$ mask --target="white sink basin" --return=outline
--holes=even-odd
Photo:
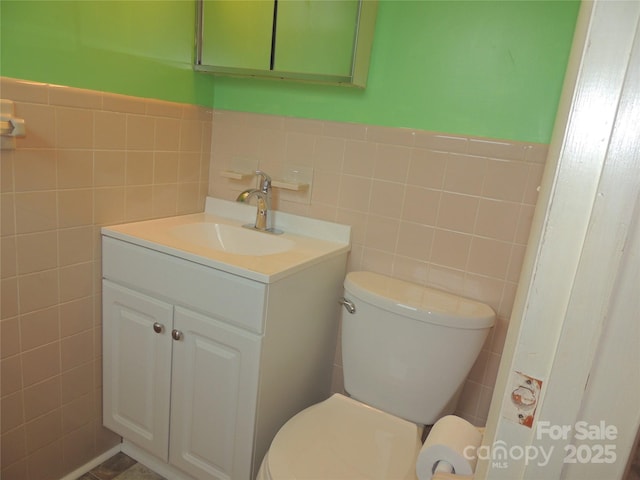
[[[247,204],[208,197],[204,212],[103,227],[102,235],[180,258],[222,271],[267,284],[272,283],[330,257],[337,257],[350,250],[350,227],[316,219],[286,213],[273,211],[272,225],[285,232],[280,236],[241,227],[255,220],[257,207]]]
[[[180,241],[191,243],[200,246],[238,255],[262,256],[286,252],[294,247],[295,243],[289,239],[236,226],[220,223],[197,222],[180,225],[170,228],[168,233]]]

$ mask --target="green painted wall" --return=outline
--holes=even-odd
[[[257,79],[217,78],[214,104],[216,108],[400,127],[409,127],[443,132],[544,143],[549,142],[557,108],[579,6],[578,1],[488,1],[380,0],[368,85],[365,91],[333,86],[315,86]]]
[[[367,90],[269,80],[216,77],[194,72],[191,67],[194,17],[194,0],[118,1],[73,0],[57,1],[0,0],[0,75],[153,98],[212,106],[217,108],[389,126],[408,127],[452,133],[547,143],[550,137],[579,6],[578,0],[533,1],[381,0]]]
[[[47,1],[19,0],[0,0],[0,73],[4,76],[137,96],[211,106],[213,101],[215,79],[192,71],[195,14],[195,3],[191,0],[144,1],[138,0],[67,0]]]

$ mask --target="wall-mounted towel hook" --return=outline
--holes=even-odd
[[[26,133],[25,123],[24,119],[14,117],[14,101],[1,99],[0,102],[0,149],[5,150],[10,150],[15,148],[15,137],[24,137]]]
[[[0,120],[0,135],[6,136],[19,137],[24,137],[26,133],[25,128],[25,124],[24,119],[14,118],[13,117],[9,118],[2,116]]]

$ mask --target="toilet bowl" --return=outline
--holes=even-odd
[[[495,314],[489,306],[469,299],[370,272],[350,272],[345,279],[341,338],[345,390],[351,397],[337,394],[298,413],[281,427],[264,458],[257,476],[258,480],[332,479],[416,479],[416,458],[421,447],[420,437],[423,425],[429,425],[455,410],[462,386],[495,320]]]
[[[340,394],[335,394],[328,399],[310,407],[296,415],[283,426],[274,439],[257,475],[257,480],[336,479],[416,480],[415,465],[417,455],[421,447],[420,430],[417,425],[363,404]]]

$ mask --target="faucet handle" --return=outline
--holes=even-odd
[[[267,173],[259,169],[255,171],[255,173],[258,177],[258,186],[264,193],[268,193],[271,188],[271,178]]]

